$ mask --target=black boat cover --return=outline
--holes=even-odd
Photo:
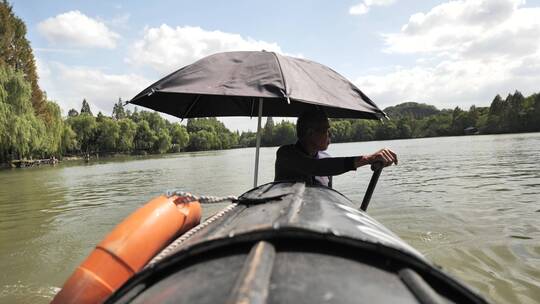
[[[488,303],[483,298],[432,264],[413,248],[365,213],[354,208],[352,202],[339,193],[329,188],[317,186],[309,187],[302,183],[270,183],[256,188],[239,197],[234,208],[193,235],[161,262],[152,265],[136,275],[108,299],[108,303],[355,303]]]

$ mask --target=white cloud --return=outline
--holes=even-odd
[[[36,67],[37,73],[39,76],[39,80],[41,83],[42,79],[50,77],[51,73],[51,71],[48,65],[43,62],[38,56],[35,56]]]
[[[390,72],[383,74],[360,76],[355,82],[359,88],[377,103],[381,107],[385,107],[408,101],[422,102],[435,105],[440,108],[460,106],[465,109],[474,104],[478,106],[488,106],[496,94],[503,95],[518,90],[527,95],[538,91],[538,83],[540,83],[540,52],[523,58],[517,58],[510,60],[503,57],[496,59],[445,60],[435,65],[419,65],[410,68],[396,67]]]
[[[113,105],[121,97],[123,101],[127,101],[152,83],[152,81],[143,77],[132,74],[110,74],[98,69],[86,67],[77,67],[69,66],[56,62],[46,63],[36,56],[36,62],[38,75],[40,75],[39,84],[42,89],[46,91],[49,100],[53,100],[59,104],[65,116],[71,107],[80,111],[83,97],[89,102],[93,114],[96,115],[100,111],[106,115],[111,115]],[[222,117],[218,118],[231,130],[249,131],[256,131],[257,127],[257,117],[250,118],[246,117]],[[174,122],[180,121],[179,118],[165,114],[161,114],[164,118]],[[276,123],[281,120],[278,118],[273,118]],[[150,110],[145,108],[139,108],[139,110]],[[289,117],[283,119],[292,121]]]
[[[396,2],[396,0],[364,0],[364,3],[369,6],[388,6]]]
[[[501,56],[501,49],[510,46],[515,49],[508,54],[514,54],[521,51],[528,53],[533,52],[540,46],[540,41],[536,38],[540,32],[540,8],[525,8],[519,7],[525,2],[521,0],[464,0],[460,1],[453,1],[436,6],[427,13],[417,13],[411,16],[408,23],[403,26],[400,32],[383,35],[386,45],[385,51],[391,53],[425,53],[440,54],[444,52],[450,52],[455,56],[492,54]]]
[[[540,79],[540,8],[522,8],[523,0],[463,0],[449,2],[436,6],[426,13],[417,13],[411,16],[407,24],[402,27],[400,32],[382,35],[386,43],[385,52],[415,55],[421,55],[415,67],[393,67],[391,71],[386,73],[371,73],[357,78],[356,84],[380,106],[384,107],[407,101],[424,102],[445,108],[459,106],[466,108],[471,105],[488,106],[496,94],[504,95],[519,89],[524,95],[537,92]]]
[[[371,6],[388,6],[394,3],[396,1],[394,0],[364,0],[364,1],[360,3],[349,8],[349,14],[354,15],[361,15],[365,14],[369,12]]]
[[[169,73],[184,66],[204,57],[217,52],[230,51],[261,50],[273,51],[282,53],[281,49],[277,43],[267,42],[249,38],[245,38],[238,34],[228,33],[220,31],[209,31],[196,27],[187,26],[173,28],[165,24],[155,28],[146,28],[142,39],[134,43],[133,47],[131,48],[132,52],[126,60],[129,63],[141,66],[149,66],[162,73]]]
[[[65,115],[70,108],[80,109],[83,97],[88,101],[94,114],[101,111],[105,114],[110,114],[114,103],[120,98],[125,101],[133,97],[144,88],[151,84],[150,80],[135,74],[111,74],[95,68],[85,67],[69,66],[56,62],[48,63],[44,62],[38,58],[37,63],[40,87],[47,92],[48,99],[56,101],[60,105]]]
[[[353,6],[349,8],[349,14],[354,15],[361,15],[365,14],[369,11],[369,7],[365,4],[364,3],[360,3],[358,4]]]
[[[38,31],[51,43],[59,45],[78,47],[103,48],[112,49],[116,47],[116,43],[120,36],[116,33],[110,30],[104,23],[89,17],[78,11],[71,11],[46,19],[38,24]]]

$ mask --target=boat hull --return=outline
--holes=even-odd
[[[176,248],[160,262],[152,265],[132,278],[109,299],[109,303],[136,303],[176,301],[202,303],[248,303],[308,303],[321,302],[344,303],[445,303],[449,301],[459,303],[487,303],[484,299],[431,263],[421,254],[364,212],[356,210],[347,198],[334,190],[324,187],[307,187],[302,183],[271,183],[251,190],[239,198],[234,208],[196,233]]]

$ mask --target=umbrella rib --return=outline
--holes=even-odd
[[[183,115],[182,120],[185,119],[193,107],[197,102],[200,98],[201,96],[199,93],[196,98],[191,104],[188,108],[185,114]]]
[[[274,56],[278,65],[279,70],[282,78],[284,89],[285,97],[287,101],[288,104],[290,104],[290,100],[289,97],[287,90],[286,82],[281,65],[281,63],[276,53],[275,52],[271,52]]]

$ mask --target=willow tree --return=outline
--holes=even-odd
[[[45,109],[45,105],[43,93],[38,86],[38,78],[35,61],[30,43],[26,38],[26,27],[24,23],[21,19],[14,15],[12,7],[5,0],[0,3],[0,64],[3,64],[23,73],[25,80],[29,82],[31,89],[31,102],[36,114],[41,114]]]
[[[116,145],[118,151],[123,152],[129,152],[133,150],[134,146],[134,138],[137,131],[137,124],[130,119],[125,118],[119,120],[118,123],[120,129],[118,141]]]
[[[173,125],[172,123],[169,132],[171,136],[172,147],[172,151],[175,152],[179,152],[183,150],[188,146],[189,142],[189,135],[185,127],[180,125],[179,123],[174,123]]]
[[[2,162],[17,158],[26,158],[45,150],[46,130],[44,122],[35,115],[31,103],[31,85],[24,79],[24,75],[4,65],[0,65],[0,157]]]
[[[117,121],[112,119],[113,118],[105,117],[100,121],[98,122],[97,127],[96,142],[98,149],[102,150],[102,152],[115,152],[117,148],[117,144],[120,138],[120,127]]]
[[[70,126],[76,135],[77,144],[76,151],[87,153],[91,152],[95,145],[96,138],[97,132],[97,125],[96,118],[90,115],[85,114],[74,117],[69,117],[66,121]]]

